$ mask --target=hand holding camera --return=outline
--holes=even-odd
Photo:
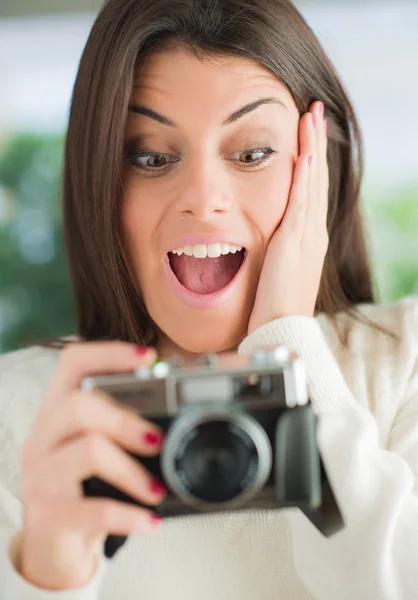
[[[239,509],[266,509],[298,505],[326,536],[342,528],[342,520],[316,445],[316,418],[307,394],[305,371],[302,361],[282,347],[255,351],[250,357],[234,353],[210,354],[185,361],[156,362],[156,350],[146,349],[139,358],[133,346],[122,342],[73,343],[63,350],[46,398],[22,451],[21,460],[24,524],[20,533],[19,571],[29,582],[44,589],[59,590],[81,587],[91,579],[98,566],[97,551],[104,542],[104,554],[111,558],[131,533],[150,533],[158,528],[159,515],[164,517]]]
[[[153,476],[168,488],[167,494],[154,511],[164,517],[247,509],[260,510],[298,506],[324,535],[329,536],[339,530],[343,523],[318,450],[316,436],[317,420],[308,397],[307,377],[303,361],[283,346],[271,348],[258,349],[248,356],[233,352],[199,355],[193,358],[170,360],[139,368],[128,374],[115,374],[87,377],[81,383],[82,389],[94,391],[98,389],[155,424],[165,433],[164,442],[158,455],[140,457],[131,452],[132,458],[141,462]],[[86,495],[112,498],[128,503],[144,505],[124,491],[96,476],[82,483]],[[110,559],[127,538],[109,535],[105,542],[104,553]]]
[[[82,481],[91,476],[98,476],[121,489],[144,505],[154,506],[164,498],[165,492],[140,463],[129,456],[129,452],[146,456],[158,455],[161,445],[161,428],[122,406],[98,389],[88,394],[80,389],[80,381],[87,375],[116,372],[121,373],[130,372],[141,365],[147,366],[156,360],[156,352],[150,348],[139,357],[132,344],[111,341],[70,344],[63,350],[46,398],[22,450],[21,461],[23,508],[23,529],[19,532],[20,552],[19,571],[26,580],[43,589],[60,590],[80,587],[90,580],[97,568],[97,546],[111,532],[118,535],[127,535],[135,532],[148,533],[157,530],[159,519],[151,510],[107,498],[87,498],[83,496]]]

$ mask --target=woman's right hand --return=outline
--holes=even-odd
[[[151,364],[157,357],[156,350],[149,348],[139,356],[136,347],[123,341],[70,343],[62,352],[45,400],[38,414],[31,431],[22,448],[21,463],[23,514],[23,526],[20,533],[20,550],[19,571],[26,580],[42,589],[61,590],[82,587],[92,578],[98,566],[97,546],[110,534],[127,535],[135,532],[148,533],[158,529],[159,521],[150,510],[112,499],[84,497],[81,481],[95,475],[149,506],[159,505],[165,495],[165,490],[156,485],[144,467],[127,454],[124,449],[139,455],[150,456],[158,454],[161,448],[162,432],[157,426],[143,419],[108,396],[97,391],[87,392],[80,389],[81,380],[86,376],[104,373],[132,371],[140,365]]]

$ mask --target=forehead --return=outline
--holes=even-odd
[[[231,104],[238,93],[242,94],[248,91],[256,91],[261,90],[274,92],[290,106],[294,106],[293,98],[289,91],[274,74],[254,61],[240,57],[227,55],[211,56],[206,56],[201,59],[194,56],[183,49],[176,49],[156,52],[148,56],[145,62],[137,66],[133,90],[135,98],[164,97],[174,99],[179,96],[194,99],[202,96],[224,103]]]

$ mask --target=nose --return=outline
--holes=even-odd
[[[203,166],[201,161],[194,161],[193,165],[190,164],[188,170],[184,174],[184,184],[179,191],[179,195],[176,202],[176,210],[183,215],[188,215],[199,220],[208,220],[216,214],[228,213],[233,202],[232,194],[224,173],[222,167],[217,169],[213,165],[209,166],[206,162]]]

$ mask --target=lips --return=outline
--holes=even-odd
[[[175,274],[170,264],[172,257],[166,254],[163,261],[164,269],[167,275],[168,281],[174,294],[179,300],[193,308],[204,309],[215,308],[225,303],[232,295],[236,293],[238,287],[244,278],[248,256],[248,251],[242,251],[243,255],[243,259],[237,271],[231,280],[223,287],[212,293],[196,293],[186,288],[179,280]],[[202,261],[203,259],[196,259]]]
[[[215,293],[226,287],[235,277],[244,260],[245,249],[235,253],[231,253],[214,258],[195,258],[194,256],[178,255],[170,253],[168,255],[171,268],[179,283],[189,291],[196,294],[203,295],[207,295]]]

